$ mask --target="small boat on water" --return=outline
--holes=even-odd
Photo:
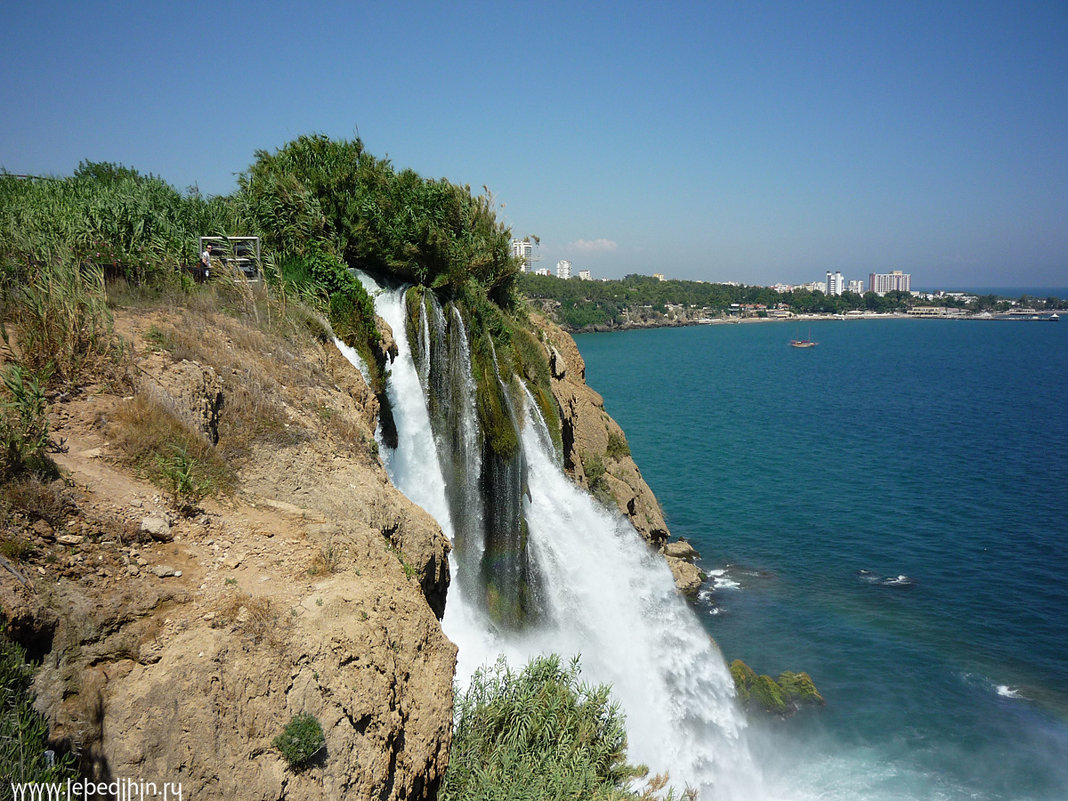
[[[818,343],[809,339],[794,339],[790,341],[790,347],[801,348],[810,348],[815,347]]]
[[[1059,321],[1060,317],[1057,313],[1053,313],[1049,318],[1046,318],[1050,321]]]

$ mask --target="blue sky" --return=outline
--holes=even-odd
[[[116,161],[210,194],[229,193],[258,149],[274,150],[305,132],[350,139],[358,132],[371,152],[419,173],[491,190],[515,235],[538,234],[544,265],[565,257],[600,276],[662,272],[674,277],[754,283],[818,281],[829,268],[854,278],[898,268],[912,273],[914,286],[1068,286],[1068,2],[915,2],[489,3],[82,3],[5,3],[0,13],[5,45],[0,50],[0,166],[17,173],[68,175],[82,159]]]

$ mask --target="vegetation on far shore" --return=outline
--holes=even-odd
[[[662,317],[669,314],[669,306],[716,316],[730,312],[732,306],[758,306],[773,309],[781,306],[794,314],[842,314],[852,311],[883,313],[902,313],[917,305],[933,305],[931,301],[920,299],[907,292],[893,291],[881,295],[871,292],[860,294],[849,292],[837,295],[801,289],[782,293],[767,287],[709,283],[683,280],[660,280],[654,277],[634,274],[617,280],[587,281],[574,277],[566,280],[523,272],[518,279],[519,290],[534,301],[549,302],[559,323],[571,330],[624,326],[633,319]],[[970,301],[949,295],[939,298],[936,305],[976,312],[1009,310],[1010,300],[987,294]],[[1064,308],[1065,300],[1053,297],[1042,299],[1022,296],[1017,303],[1040,310]],[[766,312],[758,310],[752,314],[766,316]]]

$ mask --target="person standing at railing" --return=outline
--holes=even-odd
[[[212,245],[208,243],[200,258],[200,266],[201,280],[206,280],[210,274],[210,268]]]

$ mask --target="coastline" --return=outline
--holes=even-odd
[[[987,316],[972,314],[950,315],[925,315],[894,312],[890,313],[870,313],[843,315],[835,314],[800,314],[789,317],[728,317],[693,320],[661,320],[623,323],[618,325],[598,325],[579,328],[572,328],[558,322],[557,324],[570,334],[607,333],[649,329],[772,323],[847,322],[857,320],[888,320],[895,319],[994,322],[1050,322],[1048,315],[1037,319],[1021,316],[1014,317],[993,315]]]

